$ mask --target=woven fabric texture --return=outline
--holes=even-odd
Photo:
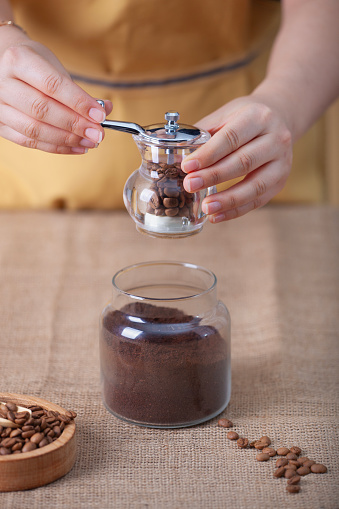
[[[35,395],[77,411],[77,461],[71,472],[63,478],[47,486],[30,491],[0,494],[1,509],[70,508],[150,508],[154,509],[199,508],[203,509],[292,507],[297,508],[339,508],[338,457],[339,318],[339,211],[334,209],[303,207],[264,208],[235,221],[215,226],[207,225],[201,234],[177,241],[154,239],[138,234],[127,213],[1,212],[0,217],[0,391]],[[275,447],[296,445],[302,448],[302,454],[328,466],[328,473],[320,475],[311,474],[302,479],[300,494],[292,495],[286,492],[286,480],[273,478],[276,457],[265,464],[255,461],[256,452],[252,449],[242,450],[226,438],[227,430],[218,427],[216,419],[199,426],[175,430],[146,429],[122,422],[108,413],[101,403],[99,380],[98,324],[100,311],[111,297],[111,278],[116,271],[132,263],[165,259],[192,262],[209,268],[217,274],[219,297],[229,309],[232,320],[232,395],[230,404],[222,415],[232,420],[239,435],[253,440],[267,434]]]

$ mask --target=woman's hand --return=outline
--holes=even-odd
[[[182,165],[183,171],[189,174],[184,178],[184,187],[190,193],[240,177],[245,177],[227,190],[210,195],[203,200],[202,209],[209,217],[210,222],[215,223],[236,218],[264,205],[283,188],[290,171],[292,160],[292,137],[281,114],[253,96],[237,98],[198,122],[198,126],[210,132],[213,136],[207,143],[185,158]]]
[[[88,148],[94,148],[104,138],[104,130],[100,124],[111,111],[113,107],[109,101],[105,103],[106,112],[93,98],[73,82],[71,78],[54,54],[41,44],[31,40],[15,27],[0,27],[0,136],[20,145],[52,153],[63,154],[84,154]]]

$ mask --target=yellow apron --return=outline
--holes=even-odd
[[[57,56],[79,85],[94,97],[112,100],[114,107],[111,118],[139,123],[143,125],[161,122],[165,111],[174,109],[180,112],[182,122],[192,124],[233,98],[248,94],[262,80],[270,45],[278,28],[280,8],[278,2],[267,0],[169,0],[162,2],[155,0],[12,0],[16,21],[24,27],[30,36],[49,47]],[[122,188],[130,173],[140,165],[140,154],[130,135],[106,130],[106,138],[99,147],[81,156],[54,155],[21,147],[0,138],[0,208],[122,208]],[[325,197],[322,128],[318,123],[296,147],[293,171],[286,187],[275,200],[282,201],[322,201]],[[307,151],[300,146],[307,143]]]

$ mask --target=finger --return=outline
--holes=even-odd
[[[24,81],[44,94],[67,106],[89,120],[99,123],[103,122],[106,116],[104,109],[88,94],[64,74],[62,74],[51,64],[40,56],[32,49],[26,46],[10,48],[6,53],[6,58],[8,61],[8,66],[12,71],[12,76]]]
[[[267,128],[267,124],[270,110],[269,108],[254,104],[249,107],[245,107],[230,115],[216,134],[206,143],[184,159],[182,166],[183,171],[187,173],[211,166],[222,158],[228,155],[261,134],[263,134]]]
[[[209,216],[207,217],[211,223],[218,223],[229,220],[238,218],[252,211],[265,205],[280,191],[282,187],[277,184],[271,188],[268,192],[261,196],[260,199],[256,199],[238,207],[234,208],[224,212]]]
[[[21,146],[25,147],[38,149],[45,152],[59,154],[69,154],[78,155],[87,153],[88,149],[80,147],[73,147],[59,146],[52,144],[41,142],[37,140],[31,139],[14,130],[9,127],[0,124],[0,137],[2,137]]]
[[[78,135],[82,138],[90,139],[93,143],[99,143],[102,139],[101,128],[96,124],[86,119],[66,106],[47,96],[38,90],[17,79],[4,81],[0,86],[1,100],[6,104],[11,106],[32,118],[50,125]]]
[[[267,164],[249,174],[245,179],[226,190],[218,193],[213,194],[205,198],[202,205],[202,209],[206,214],[211,215],[223,213],[227,212],[231,210],[236,210],[240,207],[252,202],[256,202],[256,208],[262,204],[263,197],[266,193],[270,193],[273,188],[281,190],[285,184],[289,171],[288,165],[279,160]]]
[[[1,122],[30,139],[35,139],[42,142],[53,144],[52,145],[78,147],[82,144],[89,148],[93,148],[96,143],[89,142],[74,134],[42,122],[35,120],[21,112],[9,106],[0,103],[0,114]]]
[[[274,159],[279,153],[279,144],[277,138],[272,134],[260,136],[250,142],[206,169],[193,172],[187,175],[184,180],[184,186],[187,192],[195,192],[201,189],[217,185],[232,179],[247,175],[252,171],[262,166],[266,163]]]

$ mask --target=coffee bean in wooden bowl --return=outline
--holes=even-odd
[[[31,396],[6,393],[0,393],[0,401],[6,404],[0,408],[2,419],[12,422],[12,425],[0,425],[0,492],[18,491],[35,488],[53,482],[68,473],[73,466],[76,458],[76,446],[75,433],[76,429],[74,419],[76,414],[46,400]],[[25,412],[15,412],[15,404],[30,409],[29,415]],[[11,410],[6,406],[9,401],[9,406],[13,405]]]

